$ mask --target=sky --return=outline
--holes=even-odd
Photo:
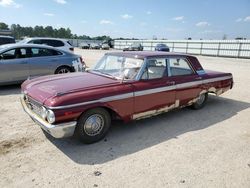
[[[104,35],[108,35],[114,38],[122,37],[146,39],[158,38],[175,39],[184,39],[190,37],[193,39],[222,39],[225,34],[228,39],[233,39],[236,37],[245,37],[250,39],[250,0],[0,0],[0,22],[4,22],[8,24],[19,24],[23,26],[31,26],[40,25],[45,26],[49,25],[56,28],[65,27],[69,27],[73,34],[95,36]]]

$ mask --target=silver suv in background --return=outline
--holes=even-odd
[[[51,74],[57,74],[75,72],[81,72],[85,70],[85,64],[82,60],[81,56],[55,48],[43,45],[29,44],[10,44],[0,46],[0,85],[7,85],[11,84],[20,83],[25,80],[29,77],[34,77]]]
[[[26,38],[18,42],[20,44],[42,44],[50,46],[66,51],[74,52],[74,48],[69,41],[70,40],[65,39],[51,38],[36,37],[34,38]]]

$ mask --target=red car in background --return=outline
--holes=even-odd
[[[196,57],[185,54],[181,54],[162,52],[116,52],[114,53],[108,53],[99,61],[93,69],[87,72],[61,75],[47,76],[37,78],[25,81],[22,85],[22,96],[21,101],[24,109],[35,122],[43,129],[54,137],[58,138],[71,136],[75,135],[85,143],[92,143],[98,141],[104,137],[109,130],[112,119],[120,119],[126,122],[156,115],[177,108],[189,106],[195,109],[201,109],[206,103],[209,93],[219,95],[232,88],[233,84],[232,74],[212,71],[204,70]]]

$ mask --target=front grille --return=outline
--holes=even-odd
[[[28,108],[38,115],[41,116],[42,112],[42,106],[37,102],[33,99],[27,95],[24,95],[24,100]]]

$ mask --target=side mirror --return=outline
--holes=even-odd
[[[3,59],[3,55],[1,53],[0,58],[1,61]]]

